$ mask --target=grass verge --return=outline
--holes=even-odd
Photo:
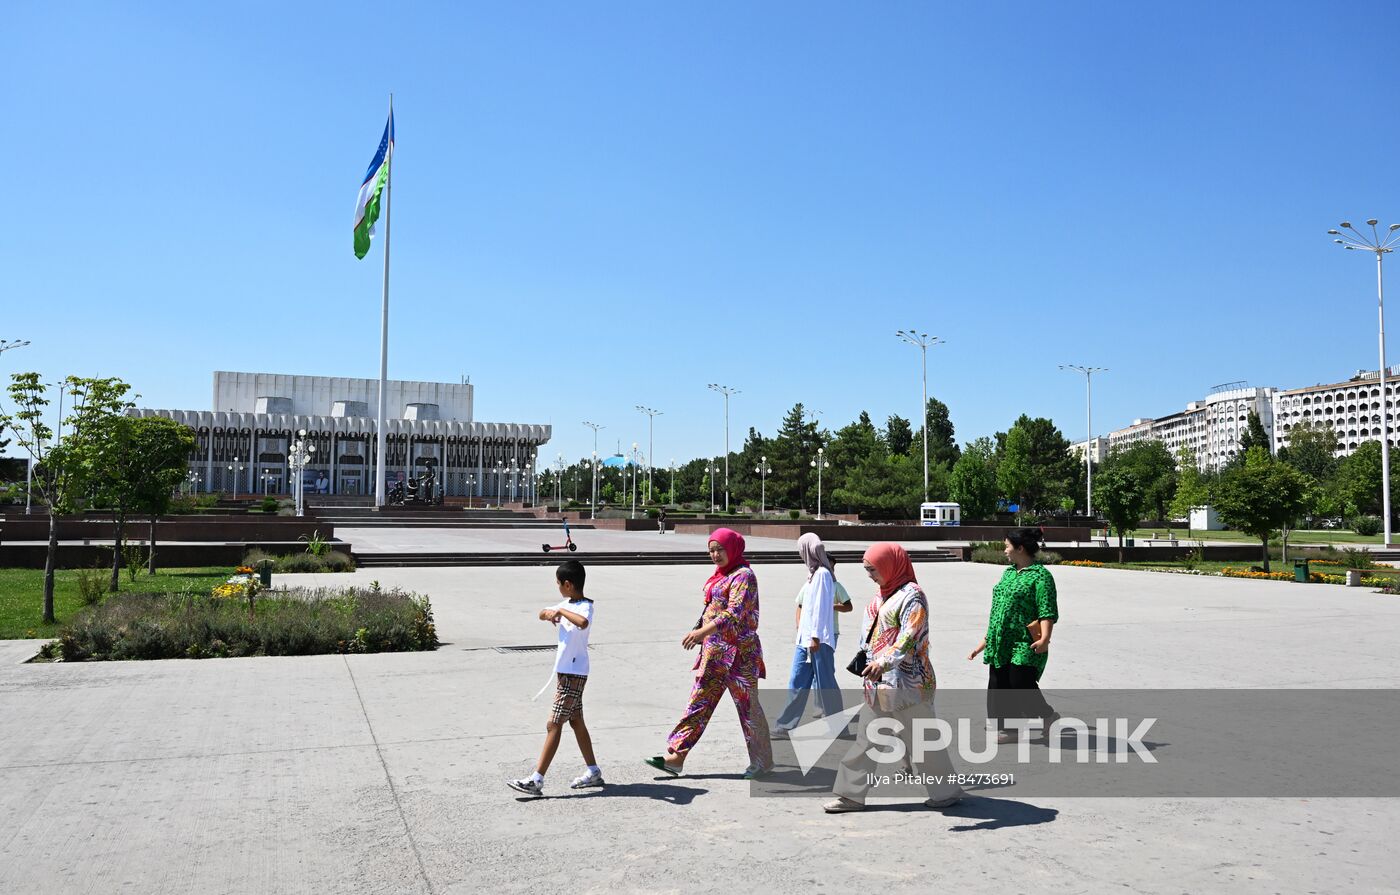
[[[86,604],[80,593],[80,577],[95,575],[93,570],[55,570],[55,613],[59,624],[47,625],[42,622],[43,596],[43,569],[0,569],[0,639],[49,638],[57,636],[63,622],[74,617]],[[120,582],[122,591],[140,591],[150,593],[209,592],[213,586],[227,579],[232,572],[228,567],[162,568],[153,577],[142,572],[132,582],[126,570],[122,571]],[[102,582],[106,581],[110,570],[99,570]]]

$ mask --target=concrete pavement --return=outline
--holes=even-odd
[[[528,772],[539,747],[549,701],[529,702],[549,674],[550,653],[500,654],[495,646],[552,643],[552,629],[534,614],[557,599],[548,569],[366,569],[349,576],[278,576],[326,585],[373,580],[430,594],[444,646],[435,653],[56,665],[19,664],[35,650],[32,641],[0,644],[0,892],[651,892],[1020,890],[1199,892],[1395,891],[1390,842],[1400,808],[1392,799],[1017,799],[1014,789],[971,799],[944,815],[903,804],[832,818],[815,799],[753,799],[739,774],[747,762],[732,708],[722,707],[680,779],[661,779],[639,759],[659,751],[685,703],[692,663],[677,643],[696,617],[704,569],[600,567],[590,573],[588,591],[598,602],[586,712],[609,787],[575,794],[566,788],[580,761],[568,733],[540,801],[520,799],[501,782]],[[1400,638],[1400,600],[1359,589],[1059,567],[1061,614],[1047,687],[1396,687],[1392,645]],[[963,658],[980,636],[997,567],[948,563],[918,567],[932,602],[934,660],[942,687],[980,687],[985,669]],[[796,565],[758,566],[771,686],[781,686],[791,650],[792,599],[803,574]],[[849,568],[842,579],[863,605],[871,586]],[[859,625],[846,616],[840,659],[851,653]],[[681,536],[649,536],[673,549]]]

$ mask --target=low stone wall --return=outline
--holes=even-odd
[[[915,524],[901,525],[868,525],[842,527],[839,539],[852,540],[898,541],[1002,541],[1016,526],[923,526]],[[1087,541],[1090,537],[1090,529],[1086,527],[1054,527],[1046,526],[1044,530],[1046,541]],[[827,536],[826,529],[816,529],[818,533]]]
[[[166,568],[237,565],[250,550],[258,549],[271,555],[288,555],[305,552],[305,542],[220,543],[198,544],[162,544],[158,541],[156,547],[158,567]],[[111,568],[111,544],[76,545],[62,543],[57,550],[57,569],[87,568]],[[40,569],[44,567],[47,547],[41,544],[20,545],[0,545],[0,568],[21,568]],[[331,550],[349,555],[352,546],[343,542],[330,545]]]
[[[334,526],[313,516],[297,517],[265,516],[172,516],[157,520],[156,542],[168,541],[249,542],[253,541],[294,542],[304,535],[310,536],[319,531],[320,538],[328,540],[334,537]],[[96,541],[111,540],[115,537],[115,524],[112,520],[77,517],[60,517],[57,524],[58,538],[65,541],[86,540]],[[8,516],[0,524],[0,543],[19,541],[47,541],[49,537],[49,519]],[[127,520],[125,535],[141,538],[149,531],[147,518],[137,516]]]
[[[1197,547],[1184,545],[1176,546],[1144,546],[1124,547],[1123,562],[1172,562],[1187,559],[1196,551]],[[1203,560],[1215,562],[1237,562],[1250,565],[1259,563],[1262,558],[1260,545],[1238,544],[1206,545],[1201,548]],[[1073,547],[1053,545],[1047,548],[1065,560],[1087,560],[1106,563],[1119,563],[1118,547],[1087,546]],[[964,561],[970,561],[973,548],[969,546],[947,548],[962,553]],[[1282,563],[1274,561],[1279,570],[1283,570]]]

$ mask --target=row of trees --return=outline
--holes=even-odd
[[[923,457],[925,430],[894,414],[878,427],[867,412],[835,431],[825,429],[799,402],[784,417],[776,435],[769,437],[750,427],[741,448],[729,455],[730,500],[742,506],[815,509],[820,485],[822,506],[832,511],[914,518],[924,496]],[[959,446],[945,404],[935,398],[928,401],[929,499],[959,501],[966,519],[992,517],[1003,498],[1034,514],[1048,515],[1074,508],[1073,495],[1083,493],[1084,471],[1063,434],[1048,419],[1023,416],[1006,431]],[[653,491],[649,496],[642,480],[639,499],[673,503],[710,501],[712,465],[719,470],[714,482],[717,501],[723,504],[725,463],[722,457],[693,459],[675,467],[653,469]],[[540,482],[541,494],[550,494],[559,483],[565,497],[588,501],[592,482],[588,458],[564,468],[545,471]],[[604,470],[599,486],[605,496],[623,496],[620,470]]]
[[[54,622],[54,575],[57,553],[57,517],[83,509],[98,508],[110,511],[116,524],[110,590],[117,591],[127,520],[140,514],[150,518],[148,572],[155,572],[155,521],[168,511],[176,489],[185,476],[188,457],[194,448],[194,435],[188,427],[168,419],[129,417],[125,412],[134,405],[128,397],[130,387],[118,378],[67,377],[62,386],[74,402],[70,415],[60,422],[64,429],[61,441],[47,423],[47,387],[36,372],[13,374],[8,390],[10,408],[0,406],[0,435],[6,434],[35,461],[32,489],[50,509],[49,536],[45,566],[43,619]]]

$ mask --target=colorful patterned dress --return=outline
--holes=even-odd
[[[996,668],[1012,665],[1034,666],[1038,678],[1044,671],[1048,661],[1048,653],[1036,653],[1031,647],[1033,640],[1026,625],[1039,619],[1058,620],[1055,582],[1049,571],[1042,564],[1034,563],[1018,571],[1015,567],[1009,567],[994,588],[986,638],[984,663]]]
[[[928,650],[928,598],[917,583],[909,582],[882,600],[872,600],[866,612],[865,626],[868,631],[872,622],[876,622],[869,651],[870,661],[885,670],[879,679],[865,678],[864,685],[867,704],[886,710],[932,700],[936,681]]]
[[[699,740],[726,689],[735,703],[751,763],[757,768],[769,768],[773,763],[768,724],[757,698],[758,681],[766,675],[758,632],[759,602],[756,576],[748,566],[740,566],[708,587],[701,624],[717,623],[718,630],[704,639],[695,664],[696,676],[686,711],[668,739],[668,748],[677,755],[685,755]]]

